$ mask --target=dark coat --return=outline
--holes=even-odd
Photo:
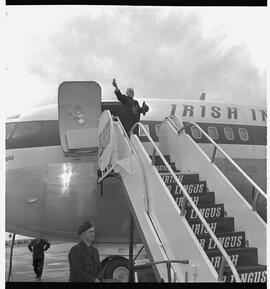
[[[92,246],[88,247],[82,240],[81,242],[72,247],[69,253],[68,257],[70,268],[70,273],[69,282],[94,282],[95,279],[101,277],[101,265],[99,257],[99,253],[97,249]]]
[[[33,251],[33,259],[44,259],[44,251],[45,251],[50,247],[50,243],[47,241],[43,239],[39,239],[39,242],[38,239],[34,239],[29,243],[28,248],[32,253]]]
[[[142,113],[143,112],[137,100],[134,100],[134,99],[123,94],[121,92],[118,88],[115,92],[116,95],[118,100],[120,101],[122,105],[120,119],[127,133],[129,133],[129,132],[131,128],[135,123],[140,121],[140,113]],[[138,128],[133,132],[137,134],[138,134]]]

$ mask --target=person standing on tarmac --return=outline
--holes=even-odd
[[[43,270],[44,260],[45,256],[44,255],[44,251],[48,250],[50,246],[50,244],[47,240],[38,238],[33,240],[29,243],[28,248],[33,254],[33,269],[36,275],[36,280],[41,281],[41,278]]]
[[[134,100],[134,90],[131,88],[127,88],[126,93],[126,95],[122,94],[116,83],[115,79],[113,79],[112,85],[115,87],[115,91],[114,91],[116,95],[118,100],[120,101],[122,105],[121,116],[120,118],[124,128],[128,135],[129,135],[130,130],[135,123],[140,121],[140,116],[141,112],[144,116],[149,110],[149,108],[144,101],[142,107],[141,108],[137,100]],[[138,127],[136,127],[133,133],[138,135]]]
[[[70,273],[69,282],[101,282],[102,273],[98,250],[93,246],[93,242],[95,238],[95,229],[93,225],[88,221],[83,222],[78,229],[78,233],[80,240],[80,242],[71,248],[68,257],[70,269]]]

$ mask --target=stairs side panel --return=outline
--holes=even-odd
[[[251,245],[259,248],[259,252],[258,256],[260,264],[266,264],[266,225],[258,215],[259,214],[253,212],[249,204],[215,165],[211,163],[208,157],[197,144],[193,141],[191,137],[185,134],[180,136],[177,135],[173,129],[167,122],[163,122],[160,128],[160,146],[163,153],[165,152],[171,155],[172,160],[175,161],[177,168],[185,171],[199,172],[201,179],[207,180],[208,186],[211,191],[215,191],[216,199],[216,203],[224,203],[229,216],[234,216],[235,218],[236,230],[242,230],[246,231],[246,238],[250,240]]]
[[[196,265],[198,272],[196,282],[205,282],[203,281],[214,282],[217,280],[217,275],[210,262],[197,239],[194,235],[186,219],[180,215],[180,210],[158,172],[156,168],[152,164],[148,155],[137,136],[132,136],[131,139],[133,146],[139,158],[142,165],[147,188],[149,205],[149,211],[148,213],[153,222],[167,254],[169,260],[189,260],[191,266],[181,265],[172,265],[177,271],[179,269],[182,273],[188,271],[190,276],[194,276],[194,268]]]

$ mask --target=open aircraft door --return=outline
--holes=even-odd
[[[96,81],[68,81],[60,84],[58,90],[58,102],[59,124],[60,139],[63,150],[66,155],[97,153],[98,147],[98,122],[101,112],[101,87]]]

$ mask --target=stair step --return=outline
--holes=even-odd
[[[185,183],[194,182],[198,182],[199,180],[199,174],[197,173],[184,174],[182,173],[176,173],[177,178],[181,181],[179,182]],[[160,174],[162,178],[166,185],[172,185],[177,183],[173,177],[170,172],[161,172]]]
[[[160,172],[169,172],[169,171],[166,165],[164,164],[157,164],[159,165],[155,165],[159,173]],[[177,170],[175,166],[175,163],[170,163],[171,169],[175,172],[180,172],[180,170]]]
[[[236,268],[240,278],[241,282],[250,283],[259,283],[259,282],[263,283],[267,281],[267,266],[265,265],[258,265],[254,266],[240,266]],[[223,281],[224,282],[235,282],[235,278],[234,276],[231,272],[230,268],[225,268],[224,272]]]
[[[227,217],[225,218],[212,218],[208,220],[207,221],[207,222],[214,233],[229,232],[233,232],[234,230],[234,218],[232,217]],[[193,219],[191,220],[187,220],[192,229],[196,236],[197,235],[205,234],[208,232],[200,220],[201,219]]]
[[[199,194],[195,195],[196,194],[190,195],[190,196],[195,204],[198,205],[214,204],[215,202],[215,193],[213,192],[206,192],[202,194]],[[183,194],[177,195],[173,195],[172,193],[172,195],[174,198],[180,208],[183,200]],[[187,206],[190,206],[190,204],[191,203],[187,202]]]
[[[170,155],[165,155],[166,159],[179,180],[185,188],[189,195],[197,206],[201,213],[231,259],[237,270],[240,278],[242,282],[267,282],[267,265],[258,265],[258,248],[252,247],[247,247],[246,242],[246,232],[242,231],[235,232],[234,217],[227,217],[223,204],[215,204],[215,192],[208,192],[207,181],[200,181],[200,177],[198,173],[186,173],[176,169],[175,163],[170,161]],[[186,208],[185,217],[191,228],[215,269],[218,273],[222,259],[222,255],[211,237],[194,210],[188,202]],[[181,208],[183,197],[183,193],[170,172],[159,156],[155,157],[155,165],[163,180],[169,189],[177,204]],[[235,282],[235,279],[227,263],[226,262],[224,270],[223,282]]]
[[[155,158],[155,165],[164,164],[164,163],[160,156],[158,155],[156,155]],[[168,163],[172,162],[170,160],[170,156],[168,155],[164,155],[165,158]],[[149,156],[152,160],[152,155],[150,155]]]
[[[224,204],[209,204],[207,205],[202,205],[198,206],[198,208],[203,216],[207,219],[212,218],[224,218]],[[187,207],[185,218],[186,216],[186,219],[194,219],[198,218],[197,214],[193,208],[191,207]]]
[[[216,233],[216,236],[225,249],[238,248],[244,248],[245,246],[245,232],[243,231],[239,231],[237,232]],[[204,250],[216,250],[217,248],[215,243],[209,234],[203,234],[201,235],[197,235],[197,238],[199,241]]]
[[[196,182],[188,183],[184,184],[183,182],[183,185],[186,190],[189,194],[200,194],[206,192],[207,188],[206,183],[206,181],[200,181]],[[172,185],[168,185],[168,187],[170,190],[172,194],[177,195],[181,194],[182,190],[181,192],[180,185],[179,187],[176,183]]]
[[[235,267],[238,266],[244,266],[247,264],[252,265],[250,266],[258,265],[258,249],[254,247],[252,248],[240,248],[226,249],[226,251]],[[222,255],[219,250],[208,250],[210,251],[206,251],[206,253],[215,269],[218,270],[220,267],[222,256]],[[227,263],[225,263],[225,267],[229,267]]]

